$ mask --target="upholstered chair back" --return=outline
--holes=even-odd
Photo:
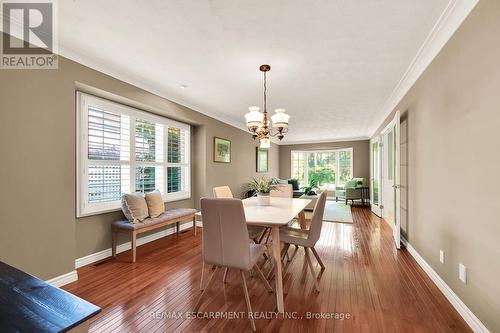
[[[324,213],[326,202],[327,194],[326,190],[320,194],[320,195],[316,203],[314,208],[310,226],[309,231],[308,239],[309,247],[313,247],[319,239],[321,232]]]
[[[229,186],[222,186],[218,187],[214,187],[213,189],[213,193],[215,198],[233,198],[233,195]]]
[[[278,184],[275,189],[270,192],[270,196],[273,197],[280,197],[293,198],[293,188],[292,184]]]
[[[203,258],[206,263],[220,266],[233,267],[245,270],[251,270],[249,238],[243,205],[241,200],[224,198],[225,199],[201,198],[201,210],[203,222]]]

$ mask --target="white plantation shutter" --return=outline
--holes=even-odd
[[[189,165],[189,139],[190,132],[184,129],[176,127],[168,127],[168,136],[167,143],[168,141],[167,158],[167,193],[171,196],[187,191],[190,185],[189,182],[189,174],[190,170]]]
[[[85,172],[87,180],[86,204],[90,205],[95,204],[96,208],[107,202],[119,201],[121,197],[121,193],[130,191],[130,166],[129,162],[130,156],[129,134],[130,130],[130,117],[117,113],[107,111],[93,105],[89,104],[86,111],[87,135],[87,163]]]
[[[78,92],[78,200],[77,217],[114,210],[120,207],[121,194],[135,191],[148,192],[158,189],[166,200],[177,200],[190,197],[190,163],[189,159],[190,143],[190,126],[150,114],[116,103]]]
[[[135,191],[147,193],[157,189],[164,195],[164,149],[164,125],[158,123],[137,118],[135,121],[135,162],[136,166],[135,171]]]

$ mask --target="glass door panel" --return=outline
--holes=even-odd
[[[371,209],[376,215],[381,216],[381,160],[381,153],[380,138],[378,137],[371,140]]]

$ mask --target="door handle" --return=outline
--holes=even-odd
[[[392,187],[396,189],[401,189],[402,187],[402,185],[398,184],[392,185]]]

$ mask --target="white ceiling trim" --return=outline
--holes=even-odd
[[[240,123],[230,118],[214,113],[202,110],[196,106],[179,99],[174,98],[165,93],[142,81],[123,74],[123,73],[110,69],[109,67],[76,53],[64,46],[60,45],[59,48],[59,55],[95,70],[132,85],[173,102],[205,115],[232,126],[247,132],[247,128]]]
[[[367,136],[364,137],[354,137],[350,138],[332,139],[309,140],[303,140],[293,141],[287,142],[289,141],[283,142],[279,142],[278,145],[285,145],[306,144],[327,143],[343,142],[350,141],[363,141],[371,139]]]
[[[217,120],[221,122],[246,132],[251,135],[248,131],[247,127],[243,125],[239,122],[227,117],[211,112],[202,110],[196,106],[179,99],[174,98],[163,92],[140,80],[135,79],[120,72],[113,70],[102,64],[80,55],[66,47],[62,46],[59,46],[59,55],[97,71],[134,86],[178,104]],[[280,144],[279,140],[275,138],[271,138],[271,143]]]
[[[377,130],[391,113],[411,88],[434,59],[480,0],[450,0],[448,5],[427,37],[403,76],[381,109],[379,118],[374,123],[370,132],[372,138]]]

